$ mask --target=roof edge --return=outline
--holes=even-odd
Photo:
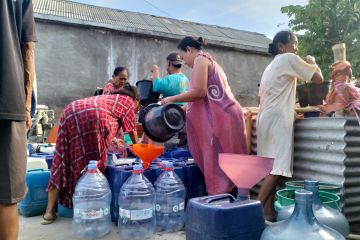
[[[79,26],[83,26],[99,28],[118,31],[125,33],[130,33],[138,35],[146,36],[159,37],[174,40],[181,40],[185,35],[181,35],[173,33],[170,34],[158,31],[154,31],[143,29],[134,28],[115,25],[101,23],[72,18],[63,17],[44,14],[38,13],[34,13],[35,19],[45,22],[53,22],[61,24]],[[208,45],[212,46],[229,48],[237,50],[243,52],[248,52],[257,53],[263,55],[268,55],[268,49],[260,47],[251,46],[242,44],[238,44],[213,40],[209,40]]]

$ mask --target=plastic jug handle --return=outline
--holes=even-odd
[[[233,196],[230,194],[221,194],[223,195],[212,196],[206,199],[206,203],[209,204],[213,203],[214,202],[223,200],[228,199],[231,201],[229,202],[234,202],[235,200],[234,196]]]

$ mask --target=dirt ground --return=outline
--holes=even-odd
[[[77,239],[72,235],[71,226],[71,219],[67,218],[62,218],[60,217],[52,224],[44,226],[40,224],[41,216],[33,217],[24,217],[20,216],[20,235],[19,240],[73,240]],[[176,233],[166,234],[155,234],[150,240],[186,240],[185,232],[181,231]],[[120,238],[117,233],[117,229],[114,224],[113,230],[107,235],[100,239],[103,240],[119,240]]]

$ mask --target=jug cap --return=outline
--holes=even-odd
[[[165,162],[165,167],[168,168],[173,168],[173,163],[171,162]]]
[[[89,171],[91,169],[97,169],[97,164],[93,163],[89,163],[88,166]]]
[[[99,162],[96,160],[91,160],[90,159],[89,164],[97,164]]]
[[[143,166],[141,164],[137,164],[133,166],[133,170],[136,170],[134,171],[139,170],[143,170]]]
[[[300,189],[295,191],[295,201],[304,201],[309,200],[311,199],[312,201],[312,194],[313,196],[312,192],[304,189]]]
[[[304,180],[304,186],[313,187],[318,187],[319,186],[319,182],[315,180]]]

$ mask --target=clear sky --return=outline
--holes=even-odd
[[[207,0],[180,0],[176,1],[166,0],[73,0],[71,1],[123,10],[137,12],[189,21],[232,28],[265,34],[267,37],[272,38],[280,30],[288,29],[288,23],[289,19],[286,14],[282,14],[280,10],[282,6],[295,5],[305,5],[309,0]]]

